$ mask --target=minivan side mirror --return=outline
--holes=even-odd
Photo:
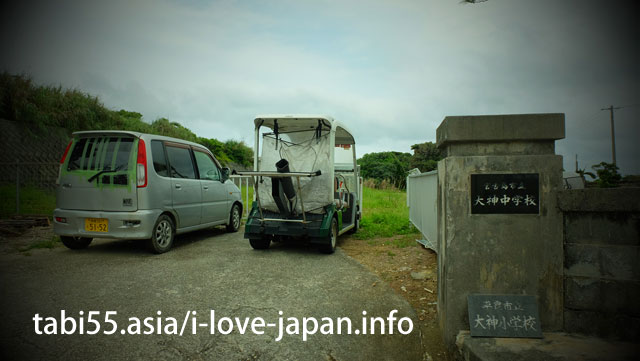
[[[224,183],[229,179],[230,172],[230,168],[226,167],[225,167],[221,169],[221,182]]]

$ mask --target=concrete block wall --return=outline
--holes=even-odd
[[[594,189],[568,190],[558,193],[558,205],[563,212],[564,233],[564,331],[609,338],[636,341],[640,336],[640,247],[640,188]]]

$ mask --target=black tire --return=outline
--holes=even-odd
[[[171,249],[175,236],[175,226],[173,220],[168,216],[163,214],[157,220],[152,231],[152,236],[149,240],[149,247],[151,251],[158,254],[167,252]]]
[[[238,204],[237,203],[232,206],[230,213],[229,223],[227,224],[226,229],[229,232],[236,232],[239,230],[241,222],[242,217],[240,212],[240,208]]]
[[[260,238],[258,239],[249,239],[251,245],[253,249],[260,250],[264,250],[269,248],[271,241],[269,238]]]
[[[87,237],[78,237],[66,236],[62,236],[60,237],[62,242],[67,248],[75,250],[79,249],[83,249],[89,246],[90,243],[92,242],[93,238]]]
[[[320,248],[323,253],[330,254],[334,253],[336,248],[338,235],[338,223],[336,218],[332,218],[329,235],[328,239],[328,243],[324,245]]]

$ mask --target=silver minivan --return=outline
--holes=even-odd
[[[163,253],[170,249],[177,234],[224,224],[228,231],[235,232],[240,228],[242,209],[240,190],[229,178],[229,168],[223,168],[211,152],[202,145],[174,138],[128,131],[83,131],[73,133],[73,138],[67,147],[61,160],[56,195],[56,208],[54,212],[54,231],[68,248],[78,249],[87,247],[94,238],[131,239],[146,239],[152,252]]]

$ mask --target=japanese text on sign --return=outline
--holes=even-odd
[[[471,174],[471,210],[473,214],[535,214],[539,213],[539,189],[538,174]]]
[[[542,337],[537,307],[534,296],[510,295],[469,295],[468,299],[469,303],[469,323],[472,336],[499,337]]]

